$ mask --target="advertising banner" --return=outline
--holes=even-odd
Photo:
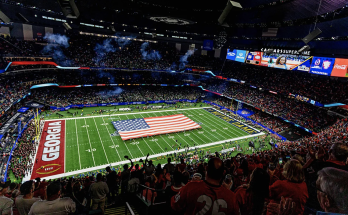
[[[293,69],[290,70],[299,71],[305,72],[309,73],[311,64],[311,59],[307,59],[307,60],[301,63],[297,66],[291,68]]]
[[[17,112],[24,113],[28,111],[30,109],[26,107],[24,107],[20,108]]]
[[[237,50],[233,50],[227,49],[227,52],[226,59],[235,61],[236,56],[237,54]]]
[[[330,76],[334,66],[335,62],[335,58],[318,57],[314,57],[312,61],[310,72],[310,73],[319,75],[323,75]]]
[[[249,52],[246,59],[246,63],[257,65],[260,65],[261,63],[263,53],[261,52]]]
[[[335,63],[332,71],[331,76],[340,77],[348,77],[348,59],[335,58]]]
[[[213,50],[213,43],[214,45],[213,40],[204,40],[203,45],[203,50],[205,50],[209,51]]]
[[[242,50],[237,50],[236,53],[235,61],[242,62],[244,63],[246,58],[247,52],[248,51]]]

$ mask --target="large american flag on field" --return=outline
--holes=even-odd
[[[187,117],[182,114],[174,115],[156,117],[142,118],[132,119],[128,120],[114,121],[112,123],[120,135],[123,140],[133,139],[143,137],[176,132],[201,128],[201,126]]]

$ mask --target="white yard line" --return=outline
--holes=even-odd
[[[230,136],[231,134],[226,133],[222,130],[224,130],[224,127],[218,124],[214,121],[209,121],[211,122],[207,124],[213,124],[223,129],[219,130],[225,134],[225,135]],[[241,135],[243,135],[241,136],[246,135],[238,131],[239,129],[235,131],[237,132]],[[232,131],[229,132],[236,136],[240,136],[238,135]],[[202,119],[201,118],[199,115],[199,111],[198,114],[198,118]],[[204,117],[202,117],[203,121],[207,122],[204,120]],[[192,112],[196,113],[195,111]],[[208,115],[207,115],[208,117],[210,116]],[[219,119],[223,120],[220,118],[219,118]],[[224,122],[228,123],[225,121],[224,121]],[[212,115],[211,113],[210,115]]]
[[[140,144],[135,144],[138,148],[141,153],[141,155],[142,153],[144,157],[145,155],[144,154],[138,145]],[[129,119],[127,115],[126,114],[127,119]],[[152,150],[149,146],[148,147]],[[125,144],[126,146],[126,143]],[[147,144],[147,143],[146,142],[146,144]]]
[[[221,139],[219,138],[214,135],[213,134],[212,132],[214,131],[208,132],[210,131],[206,130],[207,133],[214,137],[218,139]],[[212,129],[209,125],[209,123],[204,124],[210,129],[213,130],[215,129]],[[215,133],[223,138],[226,138],[217,132]],[[199,115],[198,113],[198,116],[192,118],[197,118],[201,119],[201,117]],[[208,137],[203,133],[203,135],[207,137],[208,139],[212,140]],[[229,135],[225,133],[225,135],[229,136],[231,135]],[[216,127],[215,130],[217,130]],[[204,121],[206,122],[205,119]]]
[[[93,149],[91,145],[91,141],[90,140],[87,125],[86,128],[86,129],[89,142],[90,146],[90,149],[91,151],[94,164],[95,166],[95,161],[93,153]],[[84,119],[85,123],[85,126],[86,124],[86,119]]]
[[[80,170],[81,168],[81,163],[80,158],[79,145],[78,138],[77,127],[76,118],[75,120],[75,124],[76,132],[77,144],[78,152],[79,160]]]
[[[163,152],[164,152],[163,148],[160,146],[156,140],[154,140],[153,136],[151,136],[154,141],[155,143],[156,141],[156,144],[160,147]],[[153,153],[154,153],[152,149],[149,147]],[[151,117],[148,113],[147,115],[150,117]],[[141,113],[141,117],[144,118],[142,115]],[[158,136],[157,134],[156,136]],[[161,136],[160,134],[159,136]],[[146,143],[146,140],[145,141]],[[148,144],[148,146],[149,146],[149,145]]]
[[[256,130],[253,126],[252,128],[251,126],[244,123],[237,119],[232,116],[227,115],[219,110],[215,109],[216,108],[210,107],[213,109],[218,112],[219,112],[224,115],[239,122],[244,125],[250,128],[259,132],[261,131],[257,129]],[[210,113],[213,115],[215,114]]]
[[[116,166],[125,164],[130,162],[127,160],[123,161],[122,161],[105,165],[97,166],[89,168],[83,169],[77,171],[69,172],[61,174],[45,177],[41,178],[47,180],[52,179],[65,177],[83,173],[97,170],[102,169],[110,165],[112,166]],[[199,145],[194,147],[190,147],[189,149],[200,148],[208,147],[209,146],[218,145],[226,142],[239,140],[264,135],[264,133],[257,133],[259,134],[255,134],[236,138],[232,139],[215,142],[202,145]],[[169,151],[167,152],[154,155],[150,155],[149,158],[153,158],[166,155],[180,152],[183,152],[187,149],[182,149],[174,151]],[[131,160],[134,162],[139,161],[139,159],[141,159],[145,160],[145,155],[144,157],[134,158]]]
[[[80,119],[89,118],[104,117],[117,116],[128,115],[132,115],[148,113],[160,112],[164,112],[171,111],[169,112],[176,111],[189,110],[194,109],[198,109],[211,108],[209,107],[202,107],[200,108],[191,108],[185,109],[169,110],[164,110],[147,112],[128,113],[118,114],[106,115],[92,116],[82,117],[68,118],[60,119],[56,119],[44,120],[47,121],[63,120],[72,119]]]
[[[178,135],[180,139],[181,137],[182,141],[183,139],[184,141],[187,145],[191,147],[191,145],[180,135],[176,132],[174,134]],[[201,138],[200,139],[204,142]],[[165,113],[166,113],[166,112],[165,111]],[[185,135],[184,134],[184,136],[185,136]],[[177,144],[178,144],[178,143],[177,142]],[[180,146],[181,148],[181,145]]]
[[[100,135],[99,130],[96,123],[95,119],[93,117],[93,121],[94,120],[98,135],[100,139],[102,147],[103,147],[104,153],[107,160],[107,163],[109,163],[109,161],[106,153],[102,139]]]
[[[122,160],[117,149],[115,148],[117,148],[111,135],[109,132],[107,125],[106,124],[106,128],[109,134],[109,136],[114,146],[115,150],[116,151],[118,155],[120,160]],[[104,123],[105,125],[105,121],[104,118],[102,118]],[[130,152],[129,149],[128,151]],[[128,150],[128,147],[127,148]]]

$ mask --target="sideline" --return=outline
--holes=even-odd
[[[130,113],[116,114],[104,115],[92,116],[82,117],[66,118],[55,119],[45,120],[46,121],[64,120],[66,120],[80,119],[89,118],[104,117],[113,116],[130,115],[140,114],[149,113],[158,112],[175,111],[189,110],[196,109],[200,109],[211,108],[209,107],[201,107],[199,108],[190,108],[184,109],[168,110],[153,111],[147,112],[140,112]]]
[[[124,161],[122,161],[114,163],[87,168],[79,170],[55,175],[40,178],[43,179],[41,180],[45,179],[47,180],[71,176],[83,173],[97,170],[105,168],[108,166],[113,166],[122,165],[130,162],[127,160]],[[200,148],[204,148],[209,146],[218,145],[226,142],[239,140],[263,135],[266,133],[259,133],[257,134],[239,137],[237,138],[220,141],[206,144],[197,146],[195,147],[189,147],[189,149]],[[183,152],[187,149],[182,149],[174,151],[170,151],[163,153],[152,155],[151,154],[148,158],[153,158],[165,155],[170,154],[181,152]],[[145,160],[146,158],[147,157],[138,157],[140,158],[135,158],[131,160],[134,162],[138,161],[141,159]]]

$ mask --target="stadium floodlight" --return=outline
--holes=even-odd
[[[8,18],[1,10],[0,13],[0,21],[6,23],[6,24],[10,22],[11,21],[10,18]]]
[[[233,1],[228,1],[226,6],[222,13],[218,19],[218,23],[223,26],[228,27],[229,27],[228,20],[229,22],[229,16],[236,14],[234,13],[242,9],[241,3]],[[233,13],[232,11],[233,9]]]
[[[298,50],[299,53],[303,53],[302,52],[310,50],[310,46],[308,45],[303,46],[301,49]]]
[[[62,23],[66,30],[71,30],[73,28],[67,23]]]
[[[318,28],[308,34],[307,36],[302,39],[303,42],[307,44],[323,32]]]
[[[79,17],[80,13],[74,1],[75,0],[58,0],[58,2],[60,6],[65,17],[69,18],[73,18],[75,19]]]
[[[265,51],[265,54],[268,55],[272,54],[274,51],[274,49],[269,49]]]

